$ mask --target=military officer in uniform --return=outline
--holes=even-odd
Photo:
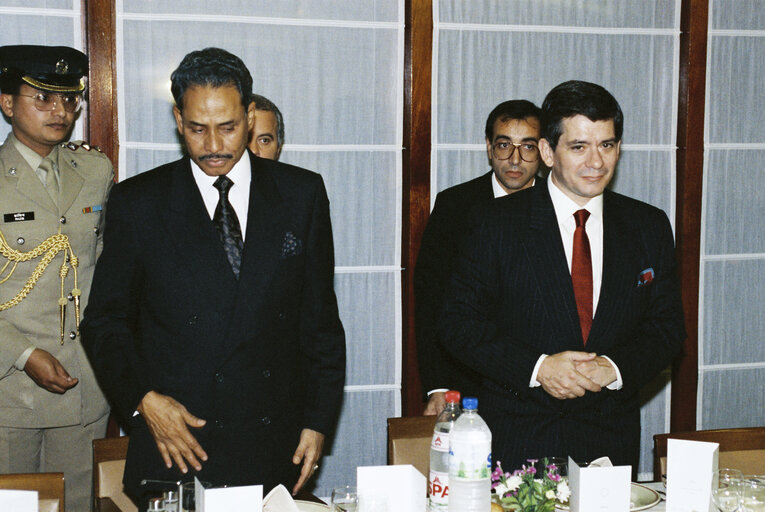
[[[0,148],[0,270],[0,465],[0,473],[43,472],[64,472],[67,510],[86,511],[91,508],[91,440],[104,437],[109,410],[79,340],[79,319],[86,305],[94,267],[101,248],[104,208],[114,175],[110,160],[97,149],[83,142],[66,142],[80,108],[88,63],[86,55],[69,47],[0,46],[0,108],[13,129]]]

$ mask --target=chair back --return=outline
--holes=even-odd
[[[681,432],[654,435],[654,479],[659,482],[662,474],[666,474],[667,439],[678,439],[711,442],[719,443],[719,467],[737,468],[746,474],[765,474],[765,427],[751,427],[749,428],[738,428]]]
[[[429,464],[430,446],[437,416],[414,416],[408,417],[388,418],[388,464],[392,465],[401,464],[411,464],[423,474],[427,479],[429,475]]]
[[[99,512],[106,509],[113,510],[117,509],[122,512],[137,512],[137,507],[123,491],[123,486],[122,482],[128,446],[129,437],[124,436],[93,440],[93,447],[94,511]]]
[[[58,501],[58,512],[65,512],[65,492],[64,477],[63,473],[40,473],[8,474],[0,475],[0,489],[38,491],[38,500],[47,500]]]

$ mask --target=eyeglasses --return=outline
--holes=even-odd
[[[51,111],[55,109],[57,104],[60,104],[66,112],[71,113],[79,111],[81,104],[81,94],[62,94],[45,92],[41,91],[33,95],[17,94],[21,96],[29,97],[34,99],[34,105],[37,110],[45,112]]]
[[[539,157],[539,148],[534,144],[526,142],[524,143],[514,143],[506,141],[501,141],[496,143],[492,146],[495,159],[506,160],[511,158],[516,148],[518,148],[519,154],[521,159],[526,162],[535,162]]]

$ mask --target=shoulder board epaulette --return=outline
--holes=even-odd
[[[61,147],[72,151],[76,151],[81,148],[86,151],[94,150],[100,153],[101,151],[100,147],[96,146],[91,146],[89,143],[82,141],[79,144],[71,141],[69,142],[65,142],[61,143]]]

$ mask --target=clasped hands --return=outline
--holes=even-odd
[[[143,398],[137,409],[146,422],[167,468],[171,468],[174,462],[183,474],[188,473],[188,464],[197,471],[201,470],[203,462],[208,460],[208,455],[188,428],[202,428],[206,421],[193,415],[180,403],[171,397],[150,390]],[[324,435],[313,430],[302,429],[298,446],[292,458],[292,463],[298,465],[303,461],[299,478],[293,489],[293,496],[302,487],[318,466],[317,464],[322,452]]]
[[[537,380],[548,394],[558,399],[569,399],[581,397],[586,391],[598,392],[616,380],[616,370],[608,359],[593,353],[574,351],[567,351],[548,356],[542,361],[537,374]]]

